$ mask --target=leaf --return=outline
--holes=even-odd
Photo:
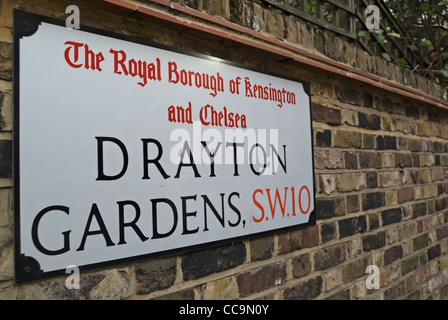
[[[384,30],[380,29],[369,29],[369,32],[378,34],[379,35],[383,34],[384,32]]]
[[[403,66],[407,66],[408,64],[408,63],[404,58],[400,58],[396,60],[396,62]]]
[[[387,53],[383,53],[382,55],[384,59],[386,59],[388,62],[392,61],[392,60],[391,56]]]
[[[367,31],[360,31],[357,33],[358,37],[366,37],[367,33]]]
[[[383,34],[378,34],[378,41],[382,44],[386,43],[385,36],[384,38]]]
[[[428,12],[430,7],[431,6],[427,3],[423,3],[422,5],[421,3],[420,9],[424,12]]]
[[[448,71],[444,70],[440,70],[440,71],[444,77],[448,78]]]
[[[414,51],[418,51],[418,47],[414,45],[409,45],[407,46],[410,50]]]
[[[398,38],[401,38],[401,35],[397,33],[393,32],[389,33],[386,35]]]
[[[425,38],[421,40],[420,45],[425,47],[429,47],[428,48],[432,46],[432,45],[431,41],[427,40]]]

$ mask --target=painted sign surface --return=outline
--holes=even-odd
[[[70,30],[57,21],[16,11],[15,28],[15,172],[16,280],[22,281],[63,272],[67,266],[74,265],[85,268],[219,244],[313,223],[314,207],[314,190],[309,96],[302,82],[262,73],[218,59],[88,29]]]

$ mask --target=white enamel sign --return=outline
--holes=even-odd
[[[16,280],[22,281],[65,272],[66,266],[92,267],[171,252],[196,249],[314,223],[314,192],[310,106],[306,86],[300,82],[262,73],[215,58],[172,49],[90,29],[70,30],[63,23],[16,11],[15,32],[15,162]]]

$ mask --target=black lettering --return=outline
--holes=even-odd
[[[177,172],[174,178],[179,178],[180,174],[181,168],[185,166],[189,166],[193,169],[195,177],[201,177],[197,169],[197,166],[195,165],[193,156],[189,146],[189,142],[185,141],[181,156],[180,163],[179,163]],[[190,163],[184,163],[183,160],[186,152],[188,152],[189,153]]]
[[[164,179],[166,179],[170,177],[164,170],[159,161],[161,159],[163,151],[162,144],[161,146],[160,142],[155,139],[142,139],[143,143],[143,156],[144,170],[144,174],[142,179],[150,179],[149,175],[148,164],[151,163],[155,164],[155,165],[159,171],[162,175]],[[157,156],[153,159],[148,159],[148,143],[153,143],[157,146],[158,150],[158,152]]]
[[[183,231],[182,235],[189,234],[197,233],[199,229],[199,227],[193,230],[189,230],[187,227],[187,217],[192,216],[196,217],[197,211],[189,212],[187,212],[187,207],[186,209],[187,204],[187,200],[194,200],[196,201],[197,196],[195,195],[193,196],[189,196],[181,197],[182,201],[182,207],[183,227]]]
[[[178,215],[177,210],[175,205],[171,200],[164,198],[159,198],[157,199],[151,199],[152,207],[152,213],[153,233],[153,237],[150,239],[158,239],[170,236],[175,230],[177,226],[178,219]],[[158,214],[158,210],[157,205],[160,203],[165,203],[169,205],[171,207],[173,215],[173,224],[172,229],[165,233],[160,233],[158,230],[157,218]],[[165,216],[164,219],[165,221]]]
[[[226,147],[231,146],[233,146],[234,168],[234,176],[239,176],[238,170],[237,153],[237,147],[244,147],[244,142],[240,143],[232,142],[227,142],[226,145]]]
[[[131,227],[139,237],[142,242],[150,239],[144,235],[140,229],[136,224],[140,217],[141,213],[140,208],[136,202],[128,200],[130,201],[123,201],[117,202],[119,209],[119,240],[118,244],[126,244],[125,237],[125,227]],[[130,206],[134,207],[135,211],[135,215],[134,219],[130,222],[125,222],[124,219],[125,212],[124,207],[126,206]]]
[[[45,214],[51,211],[61,211],[69,215],[69,208],[64,206],[60,206],[54,205],[56,206],[50,206],[40,211],[35,218],[32,225],[32,239],[35,246],[39,251],[47,255],[57,255],[62,254],[70,250],[69,239],[70,230],[68,231],[62,232],[63,238],[64,240],[64,244],[62,248],[57,250],[50,250],[44,247],[41,243],[39,239],[38,233],[38,229],[40,221]]]
[[[278,160],[284,171],[286,174],[286,145],[283,145],[284,153],[284,163],[281,159],[279,155],[279,154],[275,148],[271,143],[270,145],[272,152],[272,160],[274,157],[274,152],[277,156]],[[274,165],[272,165],[273,170],[272,173],[273,174],[275,174],[274,169]]]
[[[256,143],[251,147],[249,156],[250,166],[250,167],[252,171],[255,175],[262,175],[265,170],[267,166],[266,152],[262,145],[258,143]],[[255,148],[256,147],[262,148],[261,149],[263,153],[264,165],[263,163],[262,170],[259,172],[257,172],[254,167],[253,164],[254,163],[252,155],[253,155],[253,151]]]
[[[237,196],[239,199],[240,197],[239,193],[235,192],[234,192],[230,194],[228,198],[228,204],[231,209],[237,214],[238,218],[238,219],[235,223],[231,223],[230,220],[228,220],[229,226],[234,227],[236,227],[241,221],[241,214],[239,210],[231,201],[232,197]]]
[[[102,234],[106,242],[106,246],[113,246],[114,244],[111,239],[104,222],[102,218],[98,208],[95,202],[92,206],[88,219],[84,233],[82,238],[81,243],[77,251],[81,251],[84,250],[85,243],[88,236],[99,234]],[[93,219],[94,216],[99,226],[99,230],[96,230],[90,231],[90,227]]]
[[[215,172],[214,168],[215,168],[214,164],[214,159],[218,150],[222,143],[220,142],[219,141],[215,149],[214,153],[211,153],[207,145],[206,141],[201,141],[201,142],[209,157],[211,161],[210,166],[210,177],[216,177]]]
[[[125,173],[127,169],[129,160],[127,151],[125,146],[119,139],[112,137],[95,137],[98,141],[97,145],[98,163],[98,176],[96,180],[116,180],[122,177]],[[123,166],[121,170],[118,174],[114,175],[106,175],[104,172],[104,165],[103,144],[106,141],[111,142],[116,144],[121,150],[123,157]]]
[[[220,216],[218,212],[213,205],[209,199],[206,195],[201,195],[201,196],[204,200],[204,224],[205,226],[203,231],[207,231],[209,230],[207,226],[207,204],[209,205],[208,206],[213,212],[216,217],[222,226],[223,227],[225,227],[224,216],[224,198],[225,194],[221,192],[221,198],[222,216]]]

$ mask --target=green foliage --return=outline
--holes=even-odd
[[[393,30],[389,27],[382,29],[361,30],[356,34],[360,39],[364,39],[370,45],[378,44],[383,49],[382,57],[388,61],[392,61],[413,71],[433,79],[437,78],[441,82],[448,86],[448,0],[384,0],[384,3],[390,11],[393,17],[401,30]],[[406,50],[406,55],[395,52],[393,57],[390,55],[388,41],[393,41]],[[381,23],[383,26],[388,24]]]
[[[388,53],[383,53],[382,55],[388,62],[392,61],[392,59]]]
[[[430,48],[432,45],[431,41],[424,39],[423,38],[420,42],[420,46]]]
[[[416,57],[415,60],[410,68],[416,72],[432,78],[437,78],[448,86],[448,69],[446,69],[448,62],[448,0],[384,0],[384,2],[391,12],[403,32],[399,38],[412,55]],[[401,57],[394,61],[401,65],[404,65],[405,57]],[[385,38],[398,35],[390,32]]]

